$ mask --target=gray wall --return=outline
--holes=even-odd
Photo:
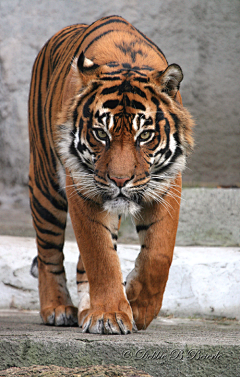
[[[0,182],[7,184],[26,184],[28,175],[28,143],[27,120],[27,104],[31,70],[35,58],[42,45],[57,31],[67,25],[80,22],[91,23],[99,18],[112,14],[117,14],[124,17],[154,41],[164,51],[169,63],[178,63],[182,68],[185,76],[181,90],[184,103],[196,120],[195,136],[196,142],[195,152],[189,160],[188,167],[184,174],[184,183],[190,185],[231,185],[240,184],[240,165],[239,88],[240,66],[239,62],[240,42],[240,0],[234,0],[123,0],[33,0],[0,0],[0,178]]]

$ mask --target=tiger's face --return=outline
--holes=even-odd
[[[133,215],[140,210],[143,203],[147,201],[161,201],[171,182],[184,167],[187,154],[193,144],[188,132],[192,125],[192,121],[189,114],[178,101],[177,93],[182,76],[181,68],[176,65],[169,66],[164,72],[157,72],[145,67],[145,70],[127,65],[110,64],[100,67],[81,55],[66,86],[68,95],[72,90],[69,86],[74,86],[75,96],[68,98],[67,103],[59,119],[61,123],[58,127],[59,153],[65,166],[71,174],[76,188],[85,197],[96,201],[102,205],[105,210],[121,214],[129,212]],[[79,74],[79,86],[76,91],[76,74]]]

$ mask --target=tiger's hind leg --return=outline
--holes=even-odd
[[[36,232],[36,237],[38,252],[38,276],[39,282],[40,312],[42,319],[45,324],[61,326],[62,325],[73,325],[77,324],[77,309],[73,306],[66,284],[66,278],[63,263],[64,258],[63,253],[64,235],[66,223],[67,205],[67,201],[53,185],[53,181],[46,186],[42,185],[38,180],[40,173],[44,176],[46,172],[39,170],[38,174],[34,173],[36,166],[36,164],[30,163],[30,179],[29,183],[30,199],[31,208],[33,221]]]
[[[77,309],[73,306],[66,284],[66,278],[63,263],[64,258],[63,253],[64,235],[66,223],[67,203],[63,196],[52,187],[40,186],[36,176],[32,174],[30,169],[30,179],[29,184],[31,209],[33,221],[36,232],[36,237],[38,252],[38,277],[39,281],[40,313],[44,323],[52,325],[72,325],[77,324]]]

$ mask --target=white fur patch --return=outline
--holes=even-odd
[[[113,127],[114,125],[114,117],[111,113],[110,118],[110,120],[108,128],[109,128],[110,131]]]
[[[64,167],[59,163],[58,162],[58,167],[57,169],[59,181],[59,184],[62,190],[65,191],[66,179],[66,175]]]
[[[78,294],[79,300],[78,311],[80,312],[86,309],[89,309],[90,307],[90,297],[89,293],[85,292],[79,292]]]
[[[94,67],[92,66],[94,65],[93,61],[92,61],[86,57],[84,57],[83,67],[88,68]]]
[[[77,287],[79,302],[78,309],[80,313],[83,310],[91,308],[90,307],[90,300],[89,287],[89,283],[87,282],[83,282],[85,283],[79,283],[77,286]]]
[[[132,120],[132,125],[133,129],[137,132],[137,131],[141,130],[142,133],[142,128],[145,122],[145,118],[142,118],[140,114],[136,114],[134,117],[133,122]],[[139,126],[138,128],[137,121],[138,117],[140,122]]]
[[[104,210],[105,210],[111,213],[127,215],[128,213],[134,216],[138,212],[140,211],[141,207],[137,204],[129,200],[130,201],[121,198],[117,198],[105,202],[104,205]]]

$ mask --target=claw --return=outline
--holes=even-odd
[[[127,334],[132,332],[128,329],[127,329],[122,320],[123,319],[118,319],[117,314],[116,316],[116,320],[118,324],[122,334],[126,335]]]
[[[97,333],[102,334],[104,333],[104,324],[103,319],[99,320],[98,319],[97,329]]]
[[[112,334],[112,330],[109,319],[105,322],[104,330],[104,334]]]
[[[87,333],[89,329],[91,323],[92,317],[90,317],[90,318],[82,327],[82,333]]]
[[[133,328],[133,332],[138,332],[138,330],[135,322],[133,318],[132,326],[133,326],[132,330]]]

